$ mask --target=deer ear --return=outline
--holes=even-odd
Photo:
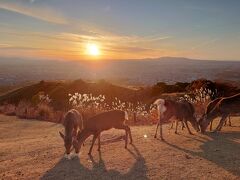
[[[64,139],[64,137],[65,137],[63,133],[59,131],[60,136]]]

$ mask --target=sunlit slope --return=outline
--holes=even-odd
[[[114,97],[118,97],[123,100],[128,100],[135,97],[135,90],[111,84],[104,81],[100,81],[96,83],[90,83],[80,80],[64,82],[46,82],[42,81],[36,84],[30,85],[16,90],[6,94],[0,97],[0,104],[5,102],[17,104],[19,101],[24,100],[32,101],[33,96],[40,92],[43,92],[49,95],[52,100],[52,104],[54,108],[61,109],[68,105],[69,93],[73,94],[77,92],[82,93],[90,93],[98,95],[101,94],[107,95],[107,101],[110,101],[114,99]]]
[[[209,133],[205,135],[198,134],[194,132],[195,135],[189,135],[187,130],[181,131],[176,135],[173,130],[169,130],[169,125],[164,125],[163,127],[165,142],[153,138],[154,134],[155,126],[145,126],[131,127],[134,146],[129,145],[128,149],[124,149],[124,142],[123,138],[125,134],[123,130],[112,130],[102,133],[102,144],[100,155],[97,150],[97,143],[93,149],[92,158],[87,155],[91,142],[91,138],[87,140],[84,147],[82,147],[79,157],[71,160],[67,160],[63,158],[64,150],[63,142],[57,131],[62,130],[62,125],[47,122],[28,120],[21,120],[14,117],[4,116],[0,115],[0,179],[100,179],[140,179],[203,179],[239,179],[240,173],[239,165],[240,163],[239,153],[240,143],[240,123],[239,118],[232,118],[232,123],[234,127],[223,127],[223,131],[217,134]]]

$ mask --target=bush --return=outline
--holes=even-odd
[[[30,103],[26,101],[22,100],[21,100],[17,106],[16,109],[16,116],[20,118],[26,118],[27,117],[27,113],[29,106],[30,108]]]
[[[42,120],[49,121],[53,120],[53,110],[49,105],[45,104],[39,104],[37,108],[38,110],[38,119]]]
[[[172,93],[181,92],[185,92],[187,87],[190,84],[188,83],[176,82],[175,84],[171,85],[167,84],[163,82],[159,82],[153,86],[152,89],[152,95],[158,95],[164,93]]]
[[[12,104],[5,104],[4,106],[3,104],[2,110],[5,115],[14,116],[16,115],[16,106]]]

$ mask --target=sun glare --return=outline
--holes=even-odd
[[[87,44],[87,54],[92,56],[96,56],[100,55],[100,53],[98,45],[91,43],[92,44]]]

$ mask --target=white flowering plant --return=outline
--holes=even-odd
[[[193,96],[188,95],[190,94],[185,94],[184,96],[179,98],[181,100],[186,100],[193,104],[198,103],[196,102],[200,102],[203,103],[208,102],[215,97],[216,97],[217,91],[217,89],[215,92],[209,89],[205,88],[199,88],[201,89],[197,89],[193,91]]]
[[[91,94],[85,94],[75,93],[73,94],[69,94],[69,102],[73,107],[82,108],[101,108],[99,109],[107,108],[107,104],[105,102],[105,95],[102,95],[94,96]]]
[[[49,96],[48,94],[40,93],[39,96],[39,102],[41,103],[48,104],[52,101]]]
[[[110,102],[106,103],[106,97],[105,95],[101,95],[95,96],[92,94],[87,94],[76,93],[72,94],[69,94],[69,103],[71,106],[80,110],[83,112],[90,111],[93,113],[111,110],[119,110],[126,111],[131,114],[135,113],[136,117],[142,116],[146,116],[148,114],[146,110],[146,104],[142,103],[143,102],[138,102],[135,104],[131,102],[125,102],[116,97]]]
[[[192,93],[193,94],[186,94],[182,97],[179,98],[180,102],[182,100],[186,100],[191,103],[195,106],[196,114],[200,116],[203,114],[204,114],[206,108],[210,101],[216,97],[217,95],[217,90],[213,91],[207,88],[203,88],[202,86],[202,88],[194,90]]]

